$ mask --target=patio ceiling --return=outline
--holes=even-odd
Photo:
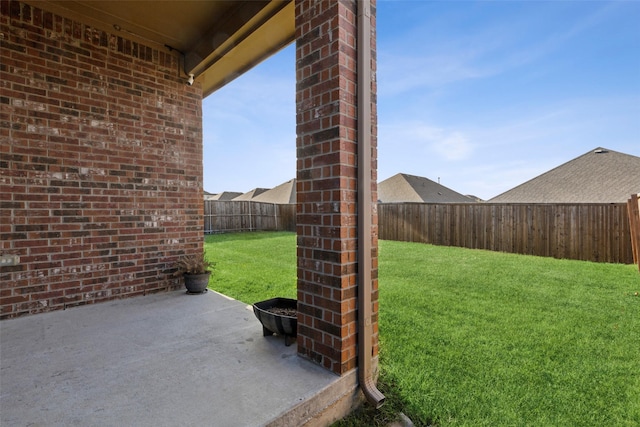
[[[184,70],[186,74],[193,73],[202,85],[205,97],[276,52],[295,39],[294,2],[290,0],[231,1],[227,0],[207,1],[124,1],[102,0],[77,1],[65,0],[48,0],[44,1],[28,1],[33,5],[88,24],[115,34],[121,32],[124,37],[151,45],[174,49],[184,54]]]

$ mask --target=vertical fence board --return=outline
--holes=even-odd
[[[632,263],[634,254],[629,237],[631,224],[625,204],[493,204],[489,203],[467,204],[390,203],[378,205],[379,221],[379,237],[384,240],[414,241],[446,246],[457,246],[507,252],[602,262]],[[628,204],[638,210],[638,198]],[[640,236],[640,218],[636,231]]]
[[[640,271],[640,199],[637,194],[631,196],[627,203],[627,208],[630,231],[633,259],[634,263],[638,265]]]
[[[206,234],[239,231],[257,231],[261,230],[286,231],[295,231],[296,204],[281,205],[249,201],[226,201],[206,200],[204,204],[204,229]]]
[[[447,246],[457,246],[498,251],[602,262],[637,264],[640,270],[640,200],[634,194],[626,204],[494,204],[488,203],[466,204],[445,204],[399,203],[378,205],[379,239],[419,242]],[[218,233],[236,231],[271,230],[296,231],[296,204],[280,205],[247,201],[205,201],[204,212],[205,233]]]

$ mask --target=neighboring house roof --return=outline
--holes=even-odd
[[[217,194],[206,192],[208,191],[204,191],[203,194],[205,202],[207,200],[214,200],[217,195]]]
[[[211,200],[228,201],[232,200],[237,197],[241,195],[243,193],[237,192],[226,192],[226,191],[221,193],[215,194],[211,196],[206,197],[206,200]]]
[[[378,184],[378,200],[383,203],[421,202],[436,203],[472,203],[476,201],[455,191],[446,187],[427,178],[400,173],[383,181]]]
[[[471,199],[475,202],[483,202],[484,200],[477,196],[470,194],[465,195],[465,196]]]
[[[264,188],[256,188],[239,196],[233,199],[235,201],[247,200],[251,200],[255,197],[269,190],[270,189]]]
[[[640,193],[640,157],[626,154],[599,147],[582,155],[489,200],[489,202],[508,203],[609,203],[626,202],[632,194]]]
[[[253,201],[260,202],[280,204],[296,204],[296,180],[292,179],[271,189],[260,194],[252,199]]]

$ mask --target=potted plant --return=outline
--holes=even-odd
[[[206,292],[211,272],[215,264],[207,260],[204,252],[200,255],[190,255],[180,258],[176,263],[176,269],[175,276],[184,276],[184,283],[188,294],[200,294]]]

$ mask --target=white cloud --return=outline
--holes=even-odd
[[[397,122],[390,125],[380,125],[380,145],[386,149],[387,145],[397,156],[401,151],[409,159],[422,154],[431,156],[435,153],[441,159],[449,161],[457,161],[467,159],[473,152],[473,146],[463,132],[456,130],[451,130],[431,125],[418,121],[411,122]]]
[[[470,58],[475,55],[464,52],[451,52],[447,54],[429,55],[418,56],[414,54],[406,56],[394,53],[382,54],[379,61],[379,91],[381,96],[390,96],[397,95],[420,88],[438,88],[451,83],[464,80],[480,78],[486,76],[487,72],[471,65]]]
[[[449,133],[443,132],[438,140],[435,141],[431,144],[434,150],[447,160],[452,161],[464,160],[470,156],[473,150],[472,146],[464,135],[460,132],[455,131]]]

